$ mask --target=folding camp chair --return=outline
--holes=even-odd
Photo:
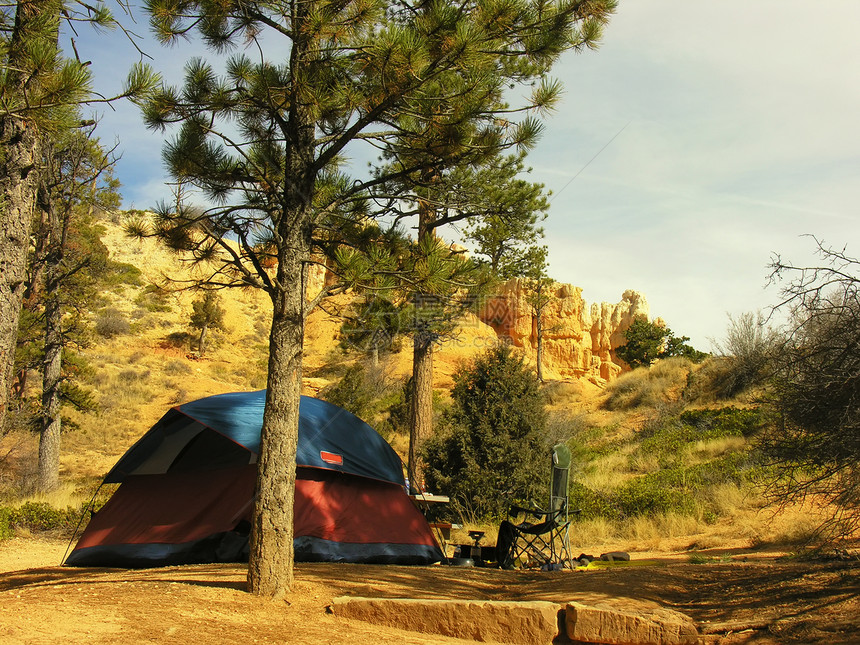
[[[501,522],[497,544],[497,555],[499,563],[503,568],[512,568],[517,564],[552,569],[567,567],[573,569],[569,538],[570,521],[568,507],[568,486],[571,458],[569,449],[562,443],[551,448],[552,461],[549,505],[545,510],[533,502],[527,507],[512,505],[507,520]]]

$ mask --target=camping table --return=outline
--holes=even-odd
[[[442,495],[436,495],[428,493],[419,493],[408,496],[423,513],[431,506],[429,505],[441,503],[446,504],[450,502],[450,497]],[[441,546],[444,554],[446,551],[448,542],[450,541],[452,528],[461,528],[458,526],[443,522],[434,522],[429,525],[436,533],[440,538]]]
[[[437,503],[449,503],[450,499],[448,496],[431,494],[432,493],[417,493],[409,496],[416,504],[420,508],[427,508],[430,504]]]

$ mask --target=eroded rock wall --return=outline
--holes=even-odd
[[[624,343],[624,333],[636,316],[649,316],[649,306],[643,294],[632,290],[624,291],[620,303],[587,304],[582,297],[582,289],[568,284],[552,283],[543,290],[544,305],[542,310],[543,344],[543,377],[550,379],[568,379],[586,378],[594,382],[611,380],[622,371],[621,361],[616,358],[613,350]],[[537,317],[534,304],[536,296],[526,280],[514,279],[505,284],[496,296],[489,299],[479,312],[479,318],[494,329],[498,336],[523,349],[530,360],[535,361],[537,354]]]

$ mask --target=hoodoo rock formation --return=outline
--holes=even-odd
[[[593,304],[589,307],[582,297],[582,288],[555,282],[544,288],[543,295],[546,303],[541,310],[542,324],[543,356],[542,367],[545,378],[569,380],[583,378],[596,382],[611,380],[622,371],[622,364],[613,351],[625,342],[624,333],[637,316],[649,317],[649,306],[643,294],[632,290],[625,291],[620,302]],[[538,340],[537,327],[537,313],[533,304],[533,291],[526,280],[514,279],[506,283],[496,296],[489,299],[479,313],[479,318],[493,329],[499,337],[522,349],[532,361],[536,360]]]

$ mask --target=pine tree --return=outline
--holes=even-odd
[[[103,28],[111,28],[117,24],[103,3],[71,3],[64,0],[19,0],[0,8],[0,173],[0,207],[3,211],[4,226],[0,230],[0,428],[4,422],[11,382],[12,366],[23,293],[26,288],[27,254],[31,242],[32,220],[37,211],[37,193],[41,184],[46,150],[57,135],[81,126],[80,116],[74,107],[87,100],[98,102],[116,100],[92,95],[87,64],[62,56],[58,43],[61,20],[70,23],[88,22]],[[155,79],[145,66],[138,65],[130,73],[123,96],[143,95]]]
[[[92,297],[92,284],[98,275],[100,262],[106,260],[106,253],[101,257],[81,250],[80,237],[73,229],[86,218],[90,207],[106,200],[115,201],[113,194],[103,192],[102,182],[111,180],[111,171],[114,161],[95,138],[92,126],[88,131],[70,130],[56,135],[53,142],[44,144],[45,156],[37,200],[40,218],[36,233],[37,244],[30,280],[31,289],[40,291],[44,334],[41,367],[43,380],[42,395],[42,409],[39,422],[38,486],[41,491],[52,490],[58,486],[61,430],[61,404],[69,389],[64,367],[67,361],[64,355],[67,346],[74,343],[74,330],[80,318],[74,314],[76,305],[80,306],[85,293]],[[83,404],[88,404],[88,396],[83,394]],[[80,388],[75,388],[76,394],[82,394]]]
[[[444,222],[419,189],[431,189],[444,169],[495,155],[500,148],[531,145],[541,128],[532,113],[551,107],[560,87],[541,79],[563,50],[593,45],[614,6],[613,0],[576,1],[510,0],[454,5],[443,2],[277,0],[263,4],[232,0],[214,4],[197,0],[149,0],[146,8],[163,43],[171,43],[194,30],[213,51],[229,52],[244,44],[253,54],[233,53],[220,77],[206,59],[189,62],[183,88],[166,87],[142,106],[147,123],[158,130],[179,123],[179,133],[165,146],[164,158],[174,178],[208,198],[208,205],[197,210],[185,205],[161,208],[155,232],[174,248],[187,253],[223,285],[255,286],[267,291],[273,302],[268,378],[250,551],[249,590],[265,596],[281,597],[292,585],[292,515],[304,321],[314,301],[305,300],[306,272],[322,253],[340,244],[359,244],[367,217],[387,203],[419,204],[418,245],[427,244],[426,232]],[[382,160],[366,178],[346,178],[343,157],[362,143],[382,151]],[[526,105],[512,109],[504,99],[510,85],[535,83]],[[387,192],[396,181],[419,190]],[[283,45],[284,60],[269,55]],[[136,223],[130,232],[149,233]],[[381,248],[371,241],[362,248]]]
[[[207,290],[202,298],[193,302],[192,305],[191,325],[195,328],[200,330],[198,341],[198,351],[201,357],[205,352],[207,331],[211,328],[223,330],[225,311],[220,305],[218,294],[213,291]]]
[[[543,356],[544,310],[551,300],[546,291],[552,283],[547,274],[547,246],[540,244],[544,234],[539,223],[545,219],[549,204],[543,184],[528,182],[520,176],[526,171],[523,161],[524,154],[497,160],[481,172],[472,172],[473,180],[466,185],[474,186],[480,194],[484,204],[482,215],[468,220],[465,229],[466,240],[475,244],[475,251],[479,263],[485,265],[493,278],[500,280],[522,277],[530,291],[527,299],[534,320],[537,376],[540,382],[544,382],[542,366]]]
[[[543,230],[539,225],[546,217],[550,205],[543,184],[529,182],[521,177],[526,171],[523,154],[496,159],[478,172],[470,168],[464,170],[471,175],[469,182],[457,189],[458,194],[468,193],[468,188],[473,188],[472,192],[478,191],[480,201],[479,216],[467,220],[464,232],[466,240],[474,244],[474,251],[480,262],[486,264],[491,274],[501,280],[532,275],[535,265],[545,265],[546,248],[539,243],[543,238]]]
[[[448,169],[434,171],[430,182],[425,185],[417,180],[419,236],[432,237],[442,226],[464,223],[467,238],[477,243],[477,253],[487,261],[474,263],[469,274],[461,273],[448,291],[432,293],[437,318],[449,324],[464,311],[462,294],[477,295],[498,278],[506,278],[529,269],[534,262],[544,262],[546,249],[535,244],[543,232],[536,224],[544,218],[548,204],[541,184],[533,184],[517,177],[525,168],[523,162],[525,153],[521,151],[515,155],[492,154],[471,156],[468,163],[460,163]],[[436,339],[418,327],[413,331],[413,368],[412,425],[410,434],[409,469],[415,481],[422,480],[422,465],[419,460],[423,445],[433,434],[432,393],[432,355]],[[426,300],[429,295],[417,290],[418,297]]]
[[[0,231],[0,428],[4,422],[11,382],[11,372],[23,293],[26,285],[26,265],[38,183],[41,151],[39,121],[29,118],[29,105],[41,103],[43,94],[51,95],[50,88],[56,65],[59,4],[53,0],[17,2],[14,12],[9,8],[0,14],[3,36],[2,49],[3,65],[0,80],[0,201],[4,224]]]
[[[467,517],[497,519],[503,516],[512,501],[534,499],[541,490],[546,458],[545,434],[547,417],[544,400],[534,373],[509,346],[499,345],[484,352],[454,374],[454,387],[451,393],[453,405],[447,415],[448,432],[430,440],[426,448],[428,484],[434,489],[450,496],[455,507]]]
[[[536,371],[539,382],[544,384],[543,366],[543,347],[544,335],[546,331],[545,326],[544,311],[551,301],[551,296],[548,292],[553,282],[545,273],[543,265],[539,265],[535,276],[528,279],[531,291],[527,298],[533,316],[536,351]]]
[[[676,337],[673,331],[659,321],[651,322],[644,316],[637,316],[624,333],[626,342],[615,350],[616,355],[633,368],[650,366],[656,360],[678,356],[684,357],[694,362],[700,362],[706,358],[707,354],[698,350],[687,344],[690,338],[685,336]]]

